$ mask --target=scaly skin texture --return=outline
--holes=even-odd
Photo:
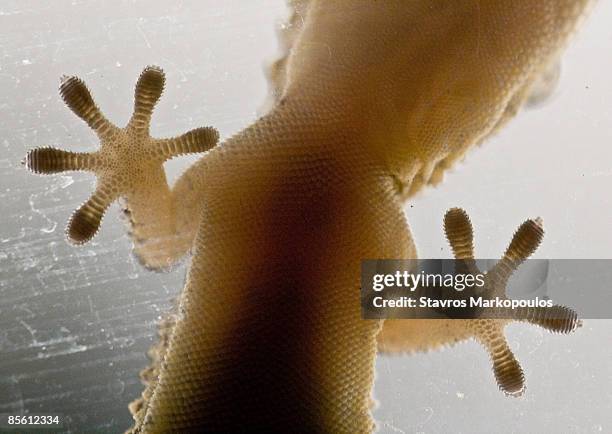
[[[215,148],[217,134],[210,128],[198,129],[176,139],[151,139],[148,134],[149,118],[163,88],[163,73],[157,67],[146,68],[137,85],[134,117],[123,130],[111,124],[101,114],[83,83],[75,77],[63,80],[60,91],[68,106],[97,132],[102,146],[95,154],[78,154],[52,149],[35,149],[26,156],[27,167],[42,174],[69,170],[90,170],[98,175],[98,188],[90,200],[74,214],[68,229],[69,240],[83,244],[95,234],[105,209],[115,198],[125,198],[137,256],[150,268],[166,268],[191,250],[192,262],[176,313],[166,321],[161,342],[153,352],[154,365],[142,374],[148,385],[141,400],[131,405],[136,421],[133,433],[199,430],[203,432],[371,432],[374,426],[370,411],[375,354],[378,349],[389,352],[424,351],[475,336],[490,350],[499,386],[509,394],[523,391],[523,376],[502,335],[506,321],[394,320],[385,322],[361,319],[359,298],[360,260],[367,258],[416,258],[416,250],[402,210],[403,201],[428,184],[438,184],[445,169],[510,119],[529,96],[541,97],[542,74],[549,74],[567,40],[588,7],[590,0],[442,1],[372,0],[292,1],[293,13],[283,39],[288,54],[273,65],[270,75],[273,86],[270,113]],[[171,190],[167,185],[162,165],[165,159],[184,153],[210,151],[184,173]],[[465,258],[465,229],[448,233],[457,256]],[[576,322],[548,325],[551,330],[570,331]],[[542,231],[534,230],[530,243],[537,247]],[[468,221],[455,212],[460,228]]]

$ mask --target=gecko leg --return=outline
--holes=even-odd
[[[91,171],[97,176],[97,185],[93,194],[73,215],[69,221],[66,232],[69,240],[75,244],[83,244],[90,240],[97,232],[106,209],[118,198],[126,198],[135,241],[142,241],[160,234],[169,238],[176,233],[174,203],[176,199],[168,188],[163,167],[164,161],[183,154],[204,152],[215,146],[219,137],[215,129],[208,127],[195,129],[177,137],[165,139],[152,138],[149,133],[150,122],[154,107],[162,94],[165,82],[165,75],[159,67],[149,66],[143,70],[136,84],[133,114],[125,128],[119,128],[108,120],[98,108],[84,82],[76,77],[62,77],[59,91],[62,98],[71,110],[89,125],[99,138],[100,146],[96,152],[76,153],[48,147],[34,149],[28,152],[23,162],[30,171],[41,174],[52,174],[67,171]]]
[[[510,349],[503,332],[504,327],[511,321],[523,321],[540,326],[552,332],[569,333],[576,329],[580,324],[575,311],[563,306],[554,306],[550,308],[537,308],[499,309],[499,319],[480,319],[460,321],[467,328],[468,333],[482,343],[489,353],[491,359],[496,380],[501,390],[510,395],[521,395],[524,390],[524,376],[520,365]],[[488,298],[498,297],[505,300],[506,285],[513,272],[538,248],[544,233],[541,219],[525,221],[518,229],[500,261],[485,275],[485,282],[481,296]],[[474,261],[473,238],[472,226],[465,211],[454,207],[445,214],[445,232],[456,259],[465,260],[465,267],[472,273],[479,273]]]

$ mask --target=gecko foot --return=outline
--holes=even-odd
[[[486,348],[492,361],[494,374],[500,389],[509,395],[517,396],[523,393],[525,386],[523,371],[513,354],[504,335],[504,326],[513,321],[524,321],[544,328],[552,332],[569,333],[581,325],[576,313],[568,307],[556,305],[548,308],[496,308],[495,319],[487,318],[469,320],[464,322],[470,334]],[[524,222],[515,233],[503,256],[492,269],[487,272],[484,278],[485,284],[478,295],[491,299],[495,298],[506,299],[506,285],[513,272],[538,248],[544,233],[541,219],[530,220]],[[463,209],[453,208],[446,213],[444,225],[447,238],[456,259],[460,259],[466,271],[472,274],[480,273],[474,259],[473,232],[469,217]]]
[[[59,90],[61,97],[72,111],[89,125],[99,138],[100,146],[96,152],[71,152],[49,147],[37,148],[28,152],[22,163],[31,171],[40,174],[51,174],[69,171],[89,171],[97,175],[97,185],[93,194],[71,217],[66,232],[69,240],[75,244],[82,244],[88,241],[96,234],[106,209],[118,198],[140,195],[162,182],[166,187],[163,166],[164,161],[183,154],[205,152],[218,142],[218,133],[213,127],[197,128],[177,137],[166,139],[152,138],[149,134],[149,126],[154,107],[164,91],[165,76],[161,68],[149,65],[143,70],[136,84],[134,110],[131,118],[125,128],[119,128],[108,120],[98,108],[84,82],[76,77],[62,77]]]

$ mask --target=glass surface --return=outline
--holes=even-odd
[[[92,151],[98,142],[92,132],[65,107],[56,90],[62,74],[78,75],[86,81],[100,107],[110,119],[122,125],[131,113],[134,82],[145,64],[159,64],[167,74],[166,89],[153,117],[152,134],[159,137],[171,136],[202,125],[213,125],[226,137],[255,119],[268,91],[262,67],[277,54],[275,28],[287,12],[283,0],[129,1],[82,0],[43,2],[35,0],[0,0],[0,202],[2,206],[0,237],[0,413],[61,413],[66,432],[121,432],[132,424],[126,405],[143,391],[137,374],[147,363],[146,351],[155,340],[157,320],[181,289],[186,267],[182,265],[169,274],[147,272],[134,260],[116,204],[107,214],[100,232],[91,243],[77,249],[65,243],[63,229],[70,214],[89,196],[94,177],[83,173],[44,177],[28,174],[19,162],[29,148],[46,145]],[[442,231],[442,218],[447,208],[459,205],[468,211],[475,227],[477,255],[481,257],[499,257],[518,224],[529,217],[542,216],[547,232],[536,258],[612,258],[612,197],[612,81],[612,2],[600,2],[564,57],[560,86],[550,101],[535,109],[525,110],[496,137],[470,152],[465,161],[452,169],[441,186],[427,189],[405,208],[421,257],[451,257]],[[528,326],[510,325],[509,340],[526,373],[527,393],[521,398],[508,398],[497,390],[486,352],[473,341],[430,354],[378,358],[375,394],[379,404],[374,413],[382,433],[511,432],[612,432],[612,322],[592,319],[572,336],[556,336]],[[194,158],[185,158],[167,164],[172,180]]]

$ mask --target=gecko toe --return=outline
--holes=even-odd
[[[515,312],[516,320],[528,322],[531,324],[539,326],[553,333],[568,334],[576,330],[581,324],[577,313],[572,309],[565,306],[556,305],[545,308],[529,308],[517,309]]]
[[[116,128],[105,117],[95,103],[93,98],[84,82],[76,76],[62,76],[60,84],[60,95],[66,104],[75,114],[86,122],[99,136],[103,136],[110,130]]]
[[[99,228],[102,219],[106,210],[115,199],[115,195],[107,189],[103,187],[99,187],[90,198],[90,199],[74,212],[68,224],[66,233],[68,238],[72,243],[77,245],[85,243],[95,236]]]
[[[89,153],[78,153],[66,151],[50,147],[43,147],[34,149],[28,152],[22,163],[31,171],[38,174],[53,174],[68,171],[91,170],[95,169],[95,157]]]
[[[465,211],[459,208],[453,208],[448,210],[444,219],[444,227],[445,233],[453,251],[454,255],[457,259],[469,259],[474,258],[473,235],[473,229],[469,217]]]
[[[488,351],[493,367],[494,376],[499,387],[506,394],[512,396],[519,396],[524,392],[525,386],[525,381],[523,371],[519,363],[510,349],[503,332],[505,322],[497,320],[484,319],[480,320],[472,321],[471,326],[474,336]]]
[[[179,136],[173,138],[158,140],[157,145],[153,150],[157,156],[161,158],[165,161],[175,157],[191,153],[195,153],[204,152],[213,147],[219,141],[219,133],[214,127],[201,127],[189,131]]]
[[[84,206],[78,209],[73,215],[69,223],[67,231],[67,235],[70,241],[74,244],[83,244],[90,240],[97,233],[101,219],[101,215],[96,212],[90,212],[88,207]]]
[[[153,111],[163,92],[165,84],[165,75],[162,69],[158,66],[150,65],[145,68],[139,77],[135,87],[134,104],[134,109],[132,117],[128,125],[135,130],[148,134],[149,126]]]

